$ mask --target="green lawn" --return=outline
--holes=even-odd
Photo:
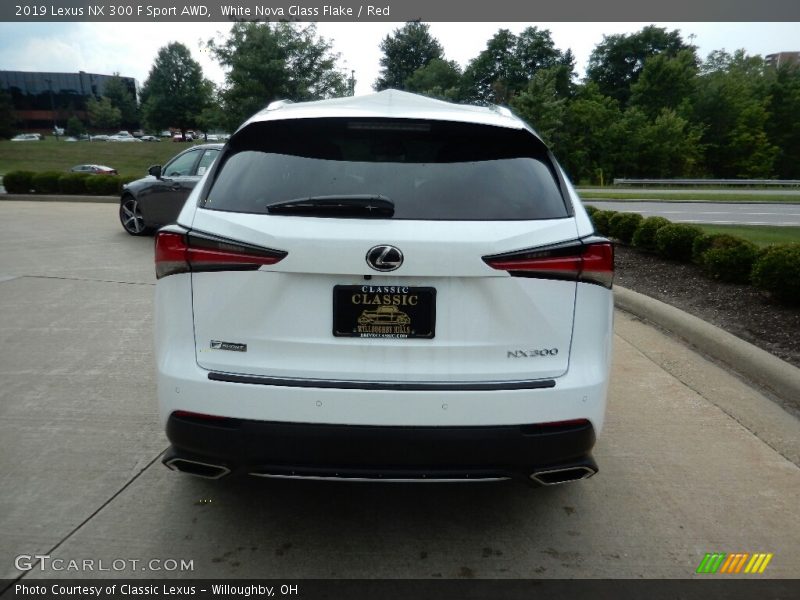
[[[644,201],[691,201],[714,202],[767,202],[800,203],[800,194],[764,194],[756,191],[732,194],[721,191],[710,192],[706,190],[673,192],[663,193],[649,191],[637,193],[633,191],[627,192],[591,192],[578,190],[580,197],[584,200]]]
[[[89,163],[106,165],[116,169],[122,175],[144,176],[148,167],[154,164],[163,164],[170,158],[179,152],[189,147],[189,143],[174,143],[168,140],[156,143],[97,142],[64,142],[48,136],[43,142],[20,142],[0,141],[0,175],[16,170],[47,171],[47,170],[66,171],[75,165]]]
[[[780,243],[796,243],[800,242],[800,227],[790,227],[751,225],[714,225],[698,224],[703,230],[709,233],[723,233],[740,237],[751,241],[760,246],[765,246]]]

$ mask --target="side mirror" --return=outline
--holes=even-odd
[[[161,165],[151,165],[148,170],[148,174],[157,178],[158,179],[160,179],[162,175],[162,169]]]

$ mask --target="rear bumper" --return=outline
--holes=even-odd
[[[595,439],[595,432],[590,422],[553,426],[530,425],[520,426],[450,426],[430,427],[408,426],[360,426],[272,422],[238,419],[211,420],[172,414],[167,421],[167,435],[173,446],[163,460],[169,466],[175,466],[178,459],[222,467],[218,474],[243,473],[268,477],[278,477],[398,480],[470,480],[516,478],[528,478],[532,473],[567,467],[584,467],[593,473],[597,468],[590,455]]]

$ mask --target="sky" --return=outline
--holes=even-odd
[[[204,48],[204,41],[224,35],[231,26],[226,23],[0,23],[0,70],[115,73],[136,78],[141,86],[145,81],[159,48],[177,40],[187,46],[203,68],[206,77],[218,84],[224,83],[224,72]],[[562,50],[572,49],[577,61],[576,72],[583,78],[591,50],[607,35],[634,32],[651,23],[537,23],[431,23],[431,31],[444,47],[446,58],[457,62],[463,67],[485,47],[488,40],[498,29],[505,28],[517,33],[529,25],[550,30],[556,46]],[[750,54],[764,55],[777,52],[800,50],[800,23],[656,23],[657,26],[680,30],[685,40],[693,40],[702,58],[714,50],[724,49],[730,51],[743,48]],[[380,41],[402,24],[398,23],[318,23],[318,34],[334,42],[334,50],[340,54],[339,66],[348,73],[355,71],[357,95],[369,93],[379,72]]]

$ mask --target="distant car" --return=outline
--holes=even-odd
[[[106,141],[108,140],[110,136],[104,134],[100,134],[98,135],[90,136],[90,141]]]
[[[135,130],[132,135],[137,138],[140,138],[144,136],[145,135],[143,131],[141,130]]]
[[[10,139],[14,142],[27,141],[41,141],[43,137],[39,134],[35,133],[29,134],[20,134]]]
[[[119,214],[121,223],[126,232],[133,236],[146,235],[162,225],[174,223],[187,198],[197,183],[213,163],[224,144],[201,144],[190,148],[178,154],[163,166],[155,165],[148,168],[148,176],[125,185],[121,197]]]
[[[177,133],[172,137],[172,141],[175,142],[185,142],[183,141],[189,142],[193,141],[193,137],[190,133],[186,132],[185,137],[180,134],[182,133]]]
[[[112,175],[117,175],[118,171],[114,168],[102,165],[92,164],[84,164],[75,166],[70,169],[70,172],[79,173],[99,174]]]
[[[206,139],[209,142],[215,142],[219,141],[220,137],[216,134],[207,134]]]
[[[144,142],[158,142],[162,141],[158,137],[150,135],[144,135],[139,138],[139,139]]]
[[[136,138],[129,134],[125,135],[126,132],[121,132],[114,135],[108,136],[106,141],[111,142],[141,142],[141,139]]]

